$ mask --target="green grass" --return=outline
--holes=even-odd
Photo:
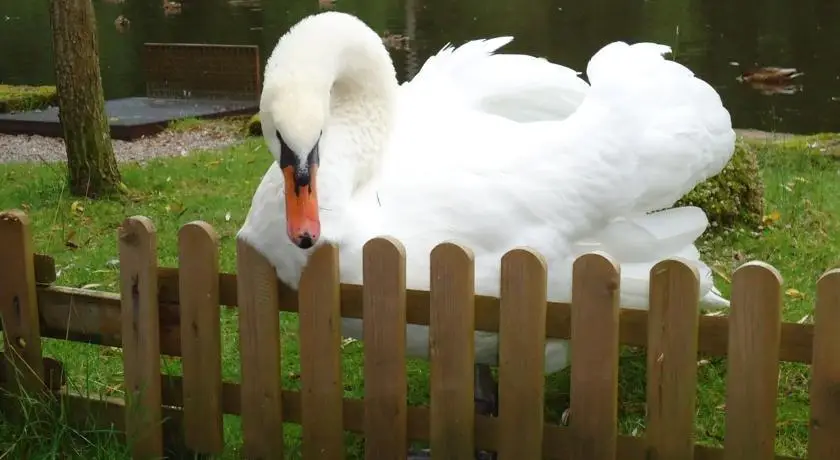
[[[259,137],[219,152],[199,152],[187,157],[151,161],[142,166],[130,164],[122,166],[124,181],[132,191],[127,197],[100,201],[79,200],[69,196],[64,186],[65,172],[60,165],[0,165],[0,209],[19,208],[30,213],[37,252],[54,255],[59,273],[57,284],[118,292],[116,229],[125,217],[142,214],[151,218],[157,227],[160,265],[176,266],[176,234],[181,225],[197,219],[209,222],[221,236],[221,270],[235,272],[235,235],[250,207],[250,199],[271,160]],[[758,232],[737,229],[703,237],[701,248],[718,271],[727,276],[746,260],[763,260],[777,267],[785,278],[785,289],[793,288],[801,294],[786,296],[784,320],[797,322],[811,313],[815,283],[823,271],[840,264],[840,243],[829,236],[840,232],[840,176],[837,162],[798,145],[774,146],[757,146],[761,171],[766,184],[767,225]],[[34,408],[29,411],[29,421],[48,428],[41,430],[4,423],[0,424],[0,457],[17,458],[126,458],[125,449],[110,432],[76,431],[65,427],[60,414]],[[45,353],[64,362],[72,389],[95,394],[122,396],[121,350],[117,349],[45,339]],[[784,364],[780,382],[777,452],[804,457],[807,439],[809,373],[807,366]],[[700,443],[720,445],[724,432],[725,359],[711,359],[699,366],[697,425],[696,434]],[[621,432],[638,435],[644,433],[645,363],[643,351],[625,349],[621,356],[620,413]],[[285,388],[299,388],[296,315],[282,314],[283,384]],[[239,381],[236,312],[223,311],[223,375],[226,380]],[[363,396],[361,342],[344,347],[345,397]],[[557,422],[568,401],[568,371],[547,377],[547,418]],[[427,363],[411,360],[409,366],[409,404],[428,404]],[[241,439],[237,417],[225,417],[227,458],[238,458]],[[289,424],[284,431],[289,452],[298,452],[300,430]],[[347,435],[350,454],[362,453],[360,437]],[[165,359],[164,372],[179,372],[177,361]],[[719,275],[718,286],[728,294],[729,280]],[[184,122],[180,128],[189,129],[191,122]]]

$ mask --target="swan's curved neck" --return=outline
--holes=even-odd
[[[278,96],[286,100],[283,109],[291,112],[285,116],[294,119],[294,123],[308,123],[307,106],[325,113],[321,122],[309,123],[323,126],[318,143],[320,162],[318,173],[320,201],[324,207],[339,206],[375,174],[390,134],[398,87],[393,63],[379,36],[359,19],[342,13],[330,12],[309,17],[295,25],[279,43],[270,60],[266,74],[266,82],[271,78],[279,84]],[[301,94],[292,97],[289,92]]]

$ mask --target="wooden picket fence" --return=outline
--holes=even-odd
[[[760,262],[747,263],[734,271],[730,317],[697,315],[698,274],[677,260],[662,261],[651,270],[650,311],[618,308],[619,270],[607,255],[586,254],[575,261],[571,304],[546,302],[546,269],[541,256],[527,249],[513,249],[503,257],[500,299],[474,295],[473,259],[469,250],[445,243],[431,251],[431,292],[405,290],[405,257],[400,243],[383,237],[369,241],[364,248],[364,286],[340,285],[337,248],[327,244],[314,253],[296,293],[278,282],[270,264],[243,241],[237,243],[237,275],[219,273],[219,238],[209,225],[194,221],[179,231],[179,269],[157,267],[157,240],[152,222],[144,217],[128,217],[118,230],[121,295],[57,286],[53,259],[34,254],[28,219],[21,211],[0,214],[0,309],[6,341],[4,385],[14,391],[59,395],[70,416],[120,428],[132,445],[134,458],[160,458],[170,437],[193,453],[218,454],[223,451],[223,413],[240,415],[246,458],[284,458],[283,422],[299,423],[303,426],[302,454],[305,459],[344,459],[344,430],[364,434],[366,459],[404,458],[409,440],[428,440],[435,458],[472,459],[474,446],[496,451],[501,459],[784,459],[774,452],[779,360],[812,364],[809,459],[840,459],[840,270],[829,271],[819,280],[814,324],[781,323],[781,280],[774,268]],[[123,348],[126,400],[89,398],[66,389],[60,363],[41,355],[41,336]],[[728,357],[725,440],[723,449],[697,445],[693,441],[698,354]],[[617,434],[619,343],[647,348],[647,424],[644,438]],[[543,356],[545,337],[572,339],[571,420],[568,427],[544,422]],[[473,402],[473,330],[500,332],[499,417],[475,415]],[[430,325],[431,407],[406,406],[405,323]],[[344,399],[340,364],[340,316],[364,319],[364,400]],[[299,313],[301,392],[281,389],[278,310]],[[242,383],[223,382],[221,371],[220,305],[238,308]],[[160,355],[182,358],[183,376],[161,375]]]

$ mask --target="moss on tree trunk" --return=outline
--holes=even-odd
[[[113,151],[105,109],[99,62],[99,54],[92,0],[50,0],[50,20],[52,28],[55,69],[59,107],[59,117],[62,127],[67,152],[69,182],[71,193],[82,196],[93,197],[101,196],[120,190],[121,178]]]

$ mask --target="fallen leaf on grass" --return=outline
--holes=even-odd
[[[173,202],[175,203],[167,204],[165,207],[166,211],[174,213],[179,214],[183,212],[185,208],[183,204],[178,202]]]
[[[769,214],[762,217],[762,224],[765,226],[769,226],[780,220],[781,215],[780,215],[779,211],[775,210]]]
[[[70,207],[71,213],[76,214],[80,214],[84,212],[84,207],[80,201],[75,201],[73,202],[72,202]]]
[[[790,288],[785,291],[786,295],[792,298],[801,299],[805,298],[805,294],[793,288]]]
[[[65,240],[65,246],[70,248],[72,249],[76,249],[79,247],[78,246],[73,240],[76,234],[75,230],[71,229],[68,233]]]
[[[716,274],[727,283],[731,283],[731,280],[724,271],[724,270],[719,267],[715,265],[711,267],[713,272]]]

